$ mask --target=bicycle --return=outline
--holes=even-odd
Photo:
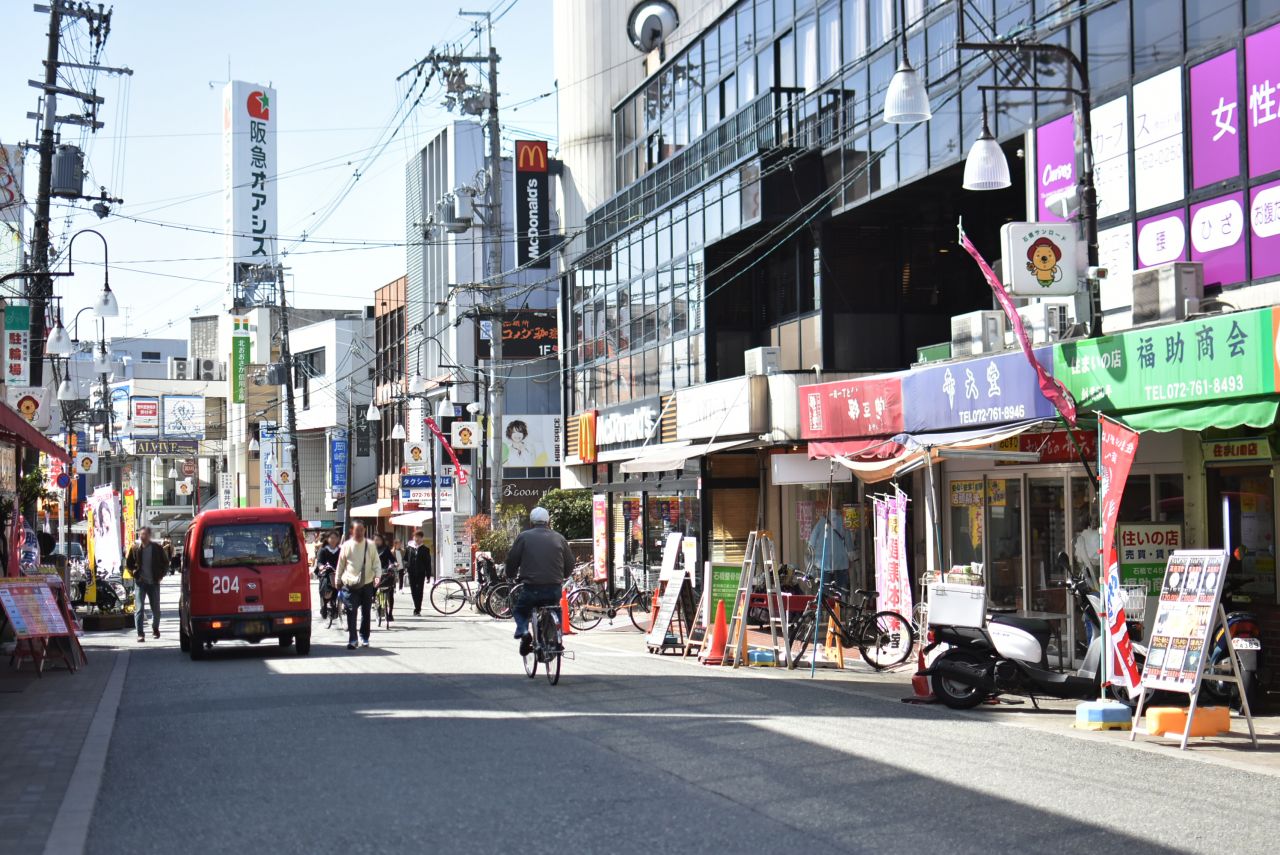
[[[495,583],[482,580],[476,587],[472,579],[464,576],[444,578],[436,581],[431,587],[429,597],[431,605],[442,615],[453,615],[460,611],[465,605],[470,604],[480,611],[488,613],[484,603],[488,593]]]
[[[530,679],[535,678],[539,663],[543,664],[545,676],[551,685],[557,685],[560,675],[562,658],[566,655],[560,623],[559,606],[537,606],[531,615],[530,628],[532,642],[528,651],[522,657],[526,674]],[[522,586],[517,585],[512,592],[511,598],[513,602]]]
[[[789,627],[788,644],[800,643],[799,652],[791,658],[791,669],[796,668],[814,637],[815,622],[821,613],[827,617],[832,631],[844,648],[858,647],[864,661],[877,671],[894,667],[908,660],[914,647],[916,635],[910,621],[899,613],[888,610],[869,612],[867,602],[874,602],[877,591],[860,589],[852,592],[861,599],[854,603],[846,592],[837,586],[829,585],[830,595],[824,596],[820,605],[816,596],[796,621]],[[842,615],[837,616],[832,605],[839,603]],[[828,626],[828,621],[823,621],[820,627]]]
[[[606,617],[612,622],[620,611],[625,610],[636,629],[646,633],[652,620],[653,602],[651,591],[641,587],[637,579],[643,579],[644,568],[636,565],[626,567],[629,585],[621,594],[609,596],[593,588],[580,588],[569,595],[570,624],[576,630],[587,630],[595,628]]]

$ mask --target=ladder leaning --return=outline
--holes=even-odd
[[[753,584],[758,567],[763,570],[768,621],[775,664],[785,667],[790,665],[790,646],[783,621],[781,591],[775,545],[768,531],[752,531],[749,535],[732,614],[723,664],[731,664],[737,669],[747,658],[747,616],[753,592]]]

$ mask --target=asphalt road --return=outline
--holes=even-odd
[[[179,653],[170,617],[160,644],[150,640],[134,649],[88,838],[88,853],[276,853],[525,852],[529,853],[792,852],[1099,853],[1269,851],[1280,823],[1280,778],[1033,728],[1001,725],[993,715],[902,704],[907,689],[843,679],[813,681],[773,672],[710,669],[644,654],[638,633],[593,633],[568,640],[575,653],[557,687],[525,678],[507,625],[475,617],[412,616],[404,612],[393,631],[374,631],[373,648],[347,652],[344,631],[319,629],[307,658],[271,646],[220,645],[209,661],[194,663]]]

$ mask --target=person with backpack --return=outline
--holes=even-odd
[[[334,530],[329,532],[317,550],[312,572],[319,580],[319,592],[321,600],[320,614],[322,619],[328,618],[331,614],[336,614],[339,607],[337,600],[337,586],[334,576],[341,551],[338,532]]]

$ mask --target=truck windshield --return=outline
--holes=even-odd
[[[262,524],[235,524],[212,526],[204,530],[200,546],[203,566],[209,567],[293,564],[297,562],[299,554],[294,527],[286,523],[266,523]]]

